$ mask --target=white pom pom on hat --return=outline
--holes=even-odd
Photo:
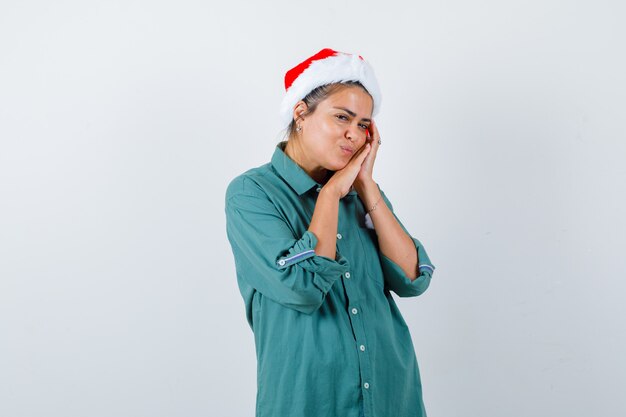
[[[373,117],[379,112],[382,96],[373,69],[361,56],[354,55],[325,48],[288,71],[285,75],[285,85],[286,93],[281,103],[280,110],[281,123],[284,128],[288,127],[293,119],[293,111],[296,104],[315,88],[328,84],[349,81],[359,81],[373,98]]]

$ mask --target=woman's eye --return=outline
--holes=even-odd
[[[360,126],[362,129],[366,130],[370,127],[369,126],[364,124],[360,124]]]
[[[343,115],[337,115],[336,117],[341,120],[344,120],[342,121],[348,120],[347,116]]]

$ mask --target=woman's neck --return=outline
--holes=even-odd
[[[329,172],[328,170],[314,163],[307,158],[305,153],[298,140],[290,139],[287,142],[284,148],[284,153],[288,156],[310,176],[314,180],[319,184],[323,184],[327,181]]]

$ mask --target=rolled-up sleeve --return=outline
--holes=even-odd
[[[272,202],[266,193],[251,180],[243,178],[235,181],[229,186],[226,196],[226,209],[227,231],[235,259],[238,279],[263,295],[284,306],[304,313],[311,314],[320,307],[333,284],[348,270],[348,262],[340,255],[333,259],[317,255],[314,250],[317,244],[317,238],[312,232],[306,231],[298,236],[291,228],[279,210]]]
[[[435,267],[431,264],[427,254],[423,246],[419,240],[412,238],[417,250],[419,262],[418,270],[418,275],[415,279],[411,280],[397,264],[385,256],[381,254],[381,264],[385,280],[386,286],[398,295],[402,297],[408,297],[417,296],[423,293],[427,289],[430,284],[431,278]]]
[[[410,234],[395,214],[392,205],[381,189],[381,194],[385,202],[402,228],[411,238],[414,242],[418,258],[418,266],[417,277],[413,280],[407,276],[401,268],[394,262],[383,254],[380,254],[382,269],[386,287],[394,292],[401,297],[411,297],[420,295],[429,287],[435,267],[432,263],[424,247],[421,242]]]

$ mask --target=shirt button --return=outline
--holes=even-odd
[[[342,236],[339,232],[336,237],[338,238],[336,239],[340,239],[338,240],[342,239]]]
[[[284,259],[282,259],[278,261],[278,263],[280,266],[284,266],[286,262]]]
[[[365,382],[363,385],[365,389],[369,389],[369,383]]]
[[[364,345],[360,345],[360,349],[361,351],[365,351],[365,346]]]
[[[356,308],[352,308],[351,312],[353,312],[351,313],[355,315],[359,312],[358,311]]]
[[[348,272],[345,273],[345,278],[348,278],[348,280],[351,276],[352,275]]]
[[[316,189],[316,193],[317,191],[318,193],[321,191],[321,187],[317,187]]]

